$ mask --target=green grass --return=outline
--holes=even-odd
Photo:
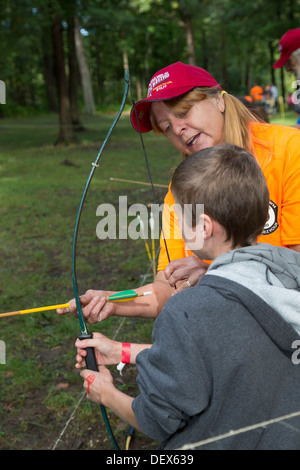
[[[283,115],[279,113],[271,116],[270,121],[272,123],[273,123],[290,126],[295,126],[298,116],[293,110],[287,110],[289,111],[285,111]]]

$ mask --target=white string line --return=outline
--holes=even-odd
[[[61,440],[74,416],[82,400],[86,395],[86,391],[83,391],[69,418],[68,419],[65,424],[65,425],[55,443],[52,449],[53,450],[55,450],[58,444]],[[115,340],[115,339],[120,331],[127,317],[123,317],[120,322],[118,327],[112,339]],[[147,271],[143,276],[142,280],[139,286],[139,287],[143,286],[144,283],[147,277],[152,266],[153,260],[148,267]]]
[[[55,443],[52,449],[53,450],[55,450],[57,446],[64,434],[74,416],[81,402],[85,395],[85,392],[82,392],[82,393],[70,416],[68,420],[66,421],[65,425]]]
[[[234,436],[238,434],[245,433],[259,428],[268,426],[272,424],[299,416],[300,416],[300,411],[298,411],[293,413],[281,416],[277,418],[272,419],[241,428],[234,430],[232,430],[226,433],[210,438],[191,444],[187,444],[176,450],[190,450],[224,439]],[[299,428],[294,429],[300,432]]]

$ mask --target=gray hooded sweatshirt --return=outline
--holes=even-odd
[[[137,355],[138,382],[141,393],[133,400],[132,407],[139,426],[147,435],[160,442],[160,449],[176,449],[186,444],[192,444],[236,430],[300,411],[300,338],[299,333],[300,319],[300,255],[288,249],[261,244],[257,246],[234,250],[217,258],[196,286],[178,293],[169,300],[155,322],[153,332],[153,346]],[[204,449],[236,449],[300,450],[300,416],[287,421],[236,434],[195,448]]]
[[[300,275],[299,254],[292,250],[267,244],[260,244],[231,251],[223,254],[213,261],[208,270],[208,274],[213,275],[221,276],[241,284],[251,290],[272,307],[300,334]]]

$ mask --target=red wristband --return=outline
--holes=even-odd
[[[130,353],[131,343],[122,343],[122,357],[121,362],[124,364],[129,364],[130,362]]]

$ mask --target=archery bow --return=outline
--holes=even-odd
[[[78,339],[88,339],[92,338],[92,334],[88,333],[81,307],[78,290],[76,274],[76,248],[79,225],[84,203],[95,169],[99,166],[98,163],[104,148],[109,138],[121,115],[125,105],[129,89],[129,72],[125,71],[125,84],[122,102],[116,117],[106,136],[95,160],[92,164],[92,168],[86,183],[79,206],[74,231],[72,250],[72,273],[73,287],[77,310],[81,333]],[[137,119],[140,137],[143,150],[149,178],[152,189],[154,202],[157,202],[156,194],[153,183],[149,164],[137,114],[135,103],[132,98],[132,102]],[[120,450],[120,449],[111,429],[105,407],[100,404],[100,409],[108,432],[115,449]],[[90,347],[91,348],[86,348],[87,353],[86,362],[88,369],[98,371],[94,349]],[[169,262],[170,260],[168,249],[162,227],[162,233],[166,251]]]
[[[76,248],[79,225],[83,207],[87,192],[91,182],[94,173],[97,167],[99,166],[98,163],[104,148],[109,138],[121,115],[125,105],[128,94],[129,86],[129,72],[125,71],[125,84],[122,102],[116,117],[106,136],[95,160],[92,164],[92,168],[86,183],[79,206],[74,231],[72,250],[72,273],[73,287],[76,303],[77,310],[81,333],[78,339],[87,339],[92,338],[92,334],[88,333],[81,307],[78,291],[76,272]],[[100,409],[108,432],[115,449],[119,450],[119,447],[110,426],[105,407],[100,404]],[[94,371],[98,371],[97,363],[96,362],[94,349],[90,347],[86,349],[87,353],[86,360],[87,368]]]

